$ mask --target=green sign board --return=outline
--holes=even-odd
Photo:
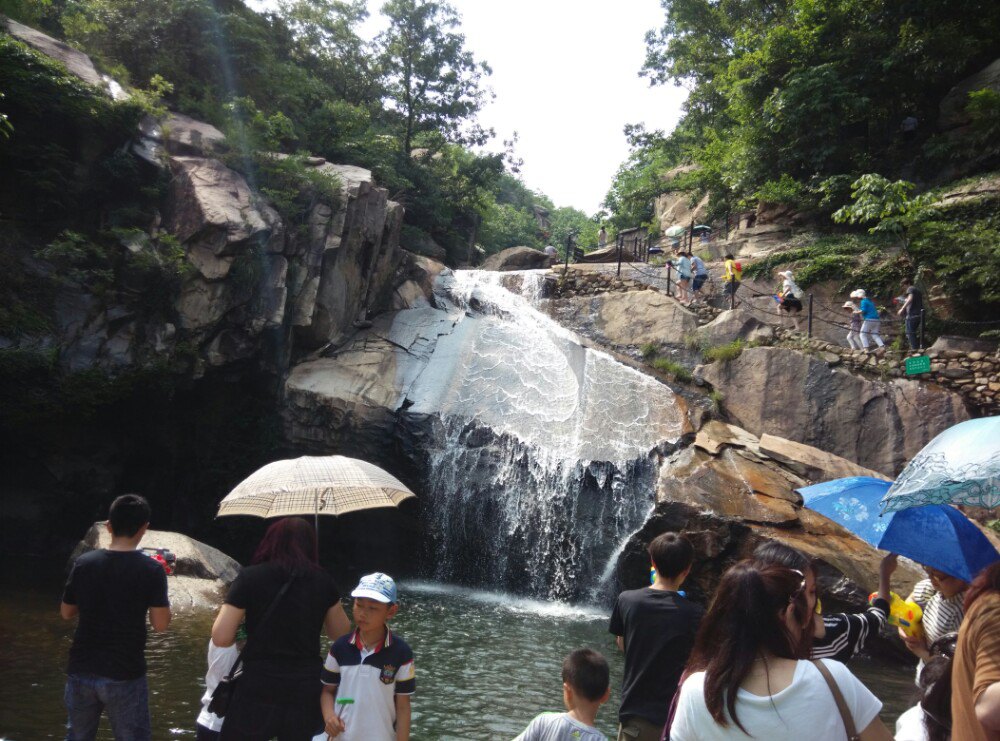
[[[929,356],[918,356],[905,359],[905,371],[906,375],[914,375],[931,372],[931,362]]]

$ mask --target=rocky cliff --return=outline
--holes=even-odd
[[[183,253],[180,285],[172,299],[173,315],[153,323],[144,321],[134,305],[119,302],[120,297],[98,295],[85,284],[65,285],[56,299],[57,315],[53,335],[0,339],[5,347],[59,347],[59,362],[72,372],[95,368],[111,372],[181,359],[189,374],[198,377],[207,369],[245,360],[256,360],[280,374],[293,353],[339,342],[354,331],[354,323],[390,304],[394,288],[405,279],[408,260],[398,243],[403,211],[364,168],[325,162],[322,158],[304,158],[301,176],[305,181],[325,184],[314,189],[296,223],[291,223],[252,182],[257,174],[249,152],[236,153],[221,131],[207,123],[172,113],[161,123],[147,115],[130,141],[120,142],[146,169],[149,184],[164,176],[169,184],[146,234],[132,233],[121,247],[138,253],[151,240],[175,239]],[[65,64],[67,70],[93,86],[96,95],[111,95],[113,81],[102,79],[85,55],[35,30],[8,21],[7,31],[37,50]]]

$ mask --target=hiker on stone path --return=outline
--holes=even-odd
[[[737,739],[807,739],[811,741],[843,741],[849,720],[863,741],[891,741],[891,735],[878,716],[883,705],[842,663],[828,659],[807,660],[813,623],[807,597],[807,580],[802,571],[781,566],[762,566],[747,560],[732,567],[722,578],[709,611],[703,619],[686,672],[690,672],[679,690],[676,712],[663,736],[674,741],[707,741]],[[843,697],[842,709],[835,696],[835,690]]]
[[[862,289],[857,289],[849,295],[854,299],[860,299],[859,309],[863,319],[860,334],[862,349],[869,350],[871,340],[873,339],[878,349],[884,348],[884,342],[880,335],[880,323],[879,313],[874,303],[866,296],[866,292]]]
[[[75,561],[63,592],[60,614],[67,620],[78,617],[78,623],[70,650],[64,698],[68,714],[67,740],[78,741],[95,738],[101,714],[106,710],[115,739],[119,741],[149,741],[151,735],[145,656],[147,618],[154,631],[166,631],[171,619],[166,574],[162,565],[137,549],[149,526],[150,506],[142,496],[127,494],[115,499],[110,507],[107,527],[111,535],[110,547],[84,553]]]
[[[703,260],[698,255],[692,255],[689,251],[689,256],[691,260],[694,276],[692,284],[692,300],[700,299],[700,292],[702,287],[709,277],[709,272]]]
[[[923,312],[923,293],[914,285],[912,279],[904,278],[902,282],[902,287],[904,291],[904,300],[896,315],[905,316],[905,329],[907,338],[911,351],[921,350],[919,333]]]
[[[684,597],[679,591],[691,568],[695,551],[687,537],[673,532],[666,532],[653,539],[648,549],[655,576],[653,584],[645,588],[622,592],[616,602],[609,625],[609,632],[616,636],[616,644],[624,651],[625,659],[619,715],[619,741],[658,741],[685,664],[688,659],[704,609]]]
[[[602,226],[598,234],[598,244],[599,248],[605,247],[607,243],[607,232],[604,226]]]
[[[688,253],[683,249],[679,252],[679,257],[676,263],[676,267],[678,274],[677,284],[678,292],[678,301],[684,305],[688,305],[691,300],[690,288],[693,277],[693,267]]]
[[[723,282],[724,282],[724,295],[728,297],[734,297],[740,285],[742,274],[742,265],[736,261],[732,254],[725,254]]]
[[[799,331],[799,315],[803,309],[802,298],[804,294],[801,288],[798,287],[793,278],[793,272],[786,270],[777,274],[783,279],[782,287],[778,295],[779,307],[780,311],[791,318],[795,331]]]
[[[862,323],[862,319],[860,310],[856,304],[851,301],[848,301],[843,304],[842,308],[849,313],[849,330],[846,337],[849,347],[853,350],[859,350],[863,349],[860,341],[860,334]]]

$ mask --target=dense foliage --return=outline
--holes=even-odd
[[[696,178],[682,185],[711,194],[714,214],[776,198],[828,214],[848,202],[850,183],[862,174],[876,172],[894,180],[902,174],[930,179],[957,157],[974,155],[976,167],[989,167],[1000,158],[1000,104],[990,91],[972,93],[967,110],[974,118],[975,140],[935,132],[939,101],[956,82],[1000,56],[1000,4],[976,0],[780,0],[662,0],[665,24],[647,35],[647,57],[641,74],[653,84],[683,84],[690,92],[680,124],[673,133],[630,131],[633,154],[620,169],[606,201],[617,218],[648,219],[649,197],[670,167],[688,162],[699,166]],[[916,131],[906,135],[901,124],[908,117],[916,118]]]
[[[253,164],[253,151],[303,152],[372,169],[379,183],[406,207],[406,235],[420,242],[437,242],[455,262],[467,259],[476,242],[491,253],[515,244],[543,245],[548,238],[534,215],[536,206],[551,210],[550,202],[521,185],[510,141],[501,153],[481,151],[494,135],[477,124],[476,115],[493,93],[484,85],[491,69],[467,49],[457,13],[448,3],[431,0],[387,0],[382,9],[387,28],[373,40],[363,40],[358,31],[367,16],[365,0],[282,0],[259,13],[240,0],[0,0],[0,11],[84,49],[104,72],[137,89],[155,88],[163,94],[163,105],[219,126],[245,152],[244,162]],[[7,122],[17,129],[15,92],[4,80],[0,141],[11,138]]]

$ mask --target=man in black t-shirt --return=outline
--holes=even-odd
[[[924,307],[922,293],[908,277],[902,281],[902,287],[904,291],[904,300],[897,314],[905,316],[905,326],[907,338],[911,351],[921,350],[919,332]]]
[[[149,526],[150,507],[142,496],[127,494],[119,497],[111,504],[107,526],[111,536],[110,547],[89,552],[79,557],[74,564],[64,589],[60,611],[64,619],[79,618],[69,657],[65,698],[68,715],[68,741],[94,740],[102,711],[106,709],[115,740],[148,741],[151,735],[145,660],[146,616],[155,631],[166,631],[171,618],[165,572],[161,564],[136,549]]]
[[[691,543],[681,534],[666,532],[654,539],[649,546],[652,567],[656,570],[654,582],[650,587],[623,592],[618,598],[611,617],[609,631],[617,637],[617,644],[625,653],[625,660],[618,741],[659,741],[672,699],[691,650],[704,609],[686,599],[679,590],[690,570],[694,553]]]

